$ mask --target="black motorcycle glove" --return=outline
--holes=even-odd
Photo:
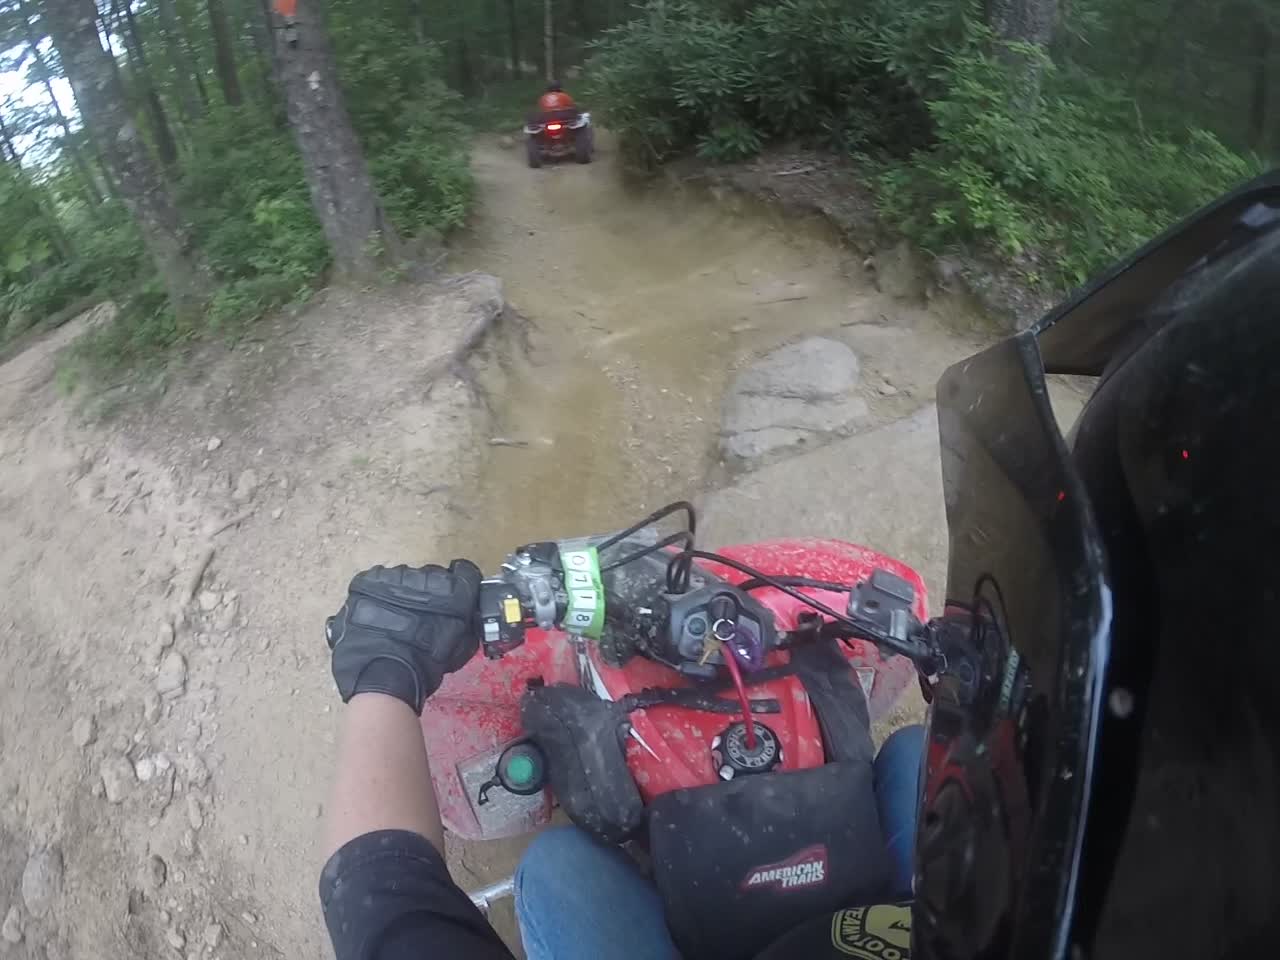
[[[377,566],[357,575],[351,582],[347,601],[335,616],[326,622],[326,637],[332,653],[332,670],[344,703],[360,692],[378,692],[399,698],[420,715],[425,700],[438,689],[445,674],[461,668],[475,653],[479,644],[478,595],[482,577],[478,568],[468,560],[454,560],[447,571],[436,564],[415,568],[402,565],[389,568]]]

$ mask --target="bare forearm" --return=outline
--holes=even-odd
[[[326,858],[354,838],[376,830],[399,829],[421,834],[444,854],[443,830],[418,718],[407,705],[394,697],[373,693],[357,694],[345,708],[343,737],[326,828]]]

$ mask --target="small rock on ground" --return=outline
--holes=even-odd
[[[143,874],[143,881],[144,887],[148,892],[153,894],[164,886],[168,877],[168,867],[164,859],[157,855],[153,855],[148,858]]]
[[[100,774],[105,796],[108,802],[114,804],[122,803],[128,793],[136,782],[136,778],[133,766],[124,756],[113,756],[103,761],[100,767]]]
[[[187,667],[185,659],[181,654],[175,651],[169,651],[161,662],[155,683],[155,690],[166,699],[172,699],[181,695],[185,690],[187,675]]]
[[[206,450],[211,453],[216,451],[222,446],[222,440],[216,436],[209,439],[206,445]]]
[[[211,612],[218,607],[221,601],[221,595],[213,591],[206,590],[199,593],[198,600],[200,608],[203,612]]]
[[[250,468],[243,471],[239,476],[231,496],[236,502],[245,503],[252,500],[259,486],[259,480],[256,471]]]
[[[0,937],[9,944],[19,944],[23,938],[23,929],[22,918],[18,908],[15,904],[10,907],[0,928]]]
[[[202,939],[205,946],[208,950],[213,951],[218,949],[222,942],[224,934],[224,929],[220,923],[215,922],[209,924],[204,930]]]
[[[73,724],[72,731],[73,742],[76,746],[83,749],[93,743],[97,736],[96,719],[91,715],[77,717]]]
[[[202,828],[204,824],[204,817],[202,807],[199,798],[190,793],[186,798],[187,817],[191,827],[194,831]]]
[[[29,913],[36,917],[42,917],[47,914],[62,888],[64,871],[62,854],[55,848],[47,848],[36,852],[30,856],[23,871],[21,881],[21,891],[24,905]]]

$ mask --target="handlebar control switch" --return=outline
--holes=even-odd
[[[479,598],[479,614],[481,626],[481,645],[485,656],[490,659],[498,659],[525,643],[524,613],[517,591],[506,580],[486,580],[481,583]]]
[[[916,599],[914,587],[906,580],[884,569],[876,568],[868,579],[857,584],[851,595],[847,612],[851,619],[868,625],[880,633],[901,642],[905,643],[911,635],[915,619],[911,611]]]

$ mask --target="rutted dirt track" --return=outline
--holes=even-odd
[[[300,316],[274,320],[233,350],[212,346],[105,424],[85,424],[54,385],[54,352],[84,325],[70,326],[0,368],[0,864],[0,951],[15,958],[328,956],[316,902],[317,834],[340,707],[332,691],[320,629],[355,569],[375,562],[471,555],[487,566],[522,540],[611,528],[670,499],[705,493],[713,541],[790,532],[847,536],[918,562],[937,587],[941,536],[928,407],[937,373],[983,338],[958,307],[888,298],[820,224],[790,222],[764,209],[667,184],[626,188],[605,149],[596,164],[530,171],[494,140],[475,151],[483,207],[454,253],[454,268],[501,276],[510,309],[502,320],[502,289],[482,277],[379,294],[327,293]],[[719,458],[721,398],[735,369],[775,346],[811,333],[845,341],[859,356],[868,415],[850,437],[740,476]],[[449,853],[463,885],[475,886],[510,868],[518,846],[455,845]],[[457,347],[488,323],[495,329],[462,368],[452,362]]]

